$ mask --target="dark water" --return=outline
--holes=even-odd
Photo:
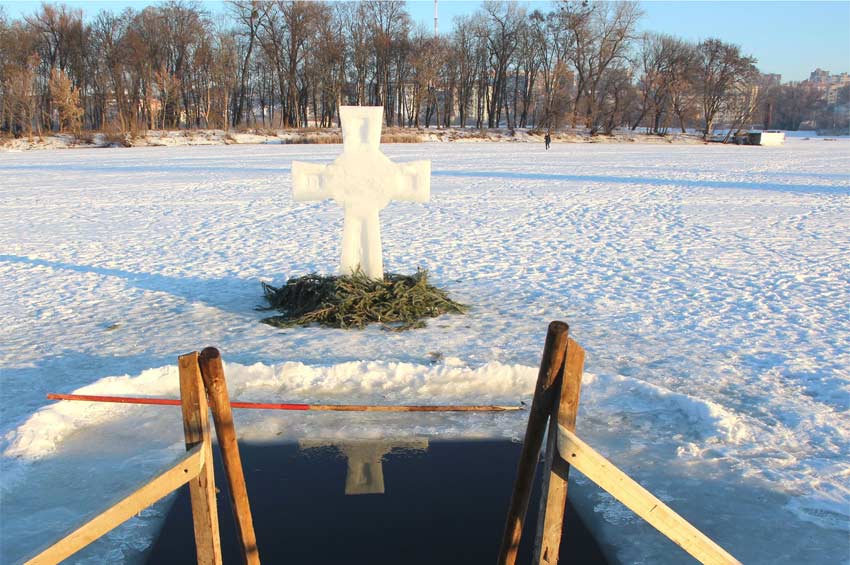
[[[368,441],[328,442],[312,440],[301,444],[259,445],[241,444],[241,451],[261,559],[265,564],[491,564],[496,560],[521,445],[505,441]],[[183,488],[166,520],[160,535],[150,551],[148,563],[190,563],[196,560],[188,490]],[[606,563],[600,550],[572,508],[568,507],[560,563]],[[219,496],[222,549],[225,563],[240,563],[235,532],[220,461],[216,458],[216,483],[222,491]],[[539,491],[539,472],[520,551],[519,563],[530,563]]]

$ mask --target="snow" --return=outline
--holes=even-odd
[[[222,349],[232,395],[239,400],[289,402],[517,403],[530,398],[547,322],[562,318],[588,353],[577,433],[745,563],[845,563],[850,549],[850,279],[850,141],[789,138],[783,147],[556,143],[546,152],[539,143],[407,144],[382,146],[393,161],[432,160],[432,200],[427,206],[399,202],[382,211],[385,267],[398,273],[430,268],[434,282],[474,309],[467,315],[438,317],[424,329],[403,333],[315,328],[279,330],[259,323],[260,280],[280,283],[290,276],[335,270],[342,213],[330,202],[296,203],[291,200],[291,161],[329,162],[340,150],[332,145],[234,145],[0,153],[0,464],[0,550],[3,562],[16,561],[177,456],[183,448],[179,409],[47,402],[46,392],[177,396],[176,356],[211,344]],[[522,437],[527,414],[361,414],[237,412],[239,435],[257,441],[322,437]],[[605,544],[625,563],[689,563],[680,551],[577,474],[570,496]],[[138,559],[168,508],[159,504],[91,546],[74,561],[92,563]]]

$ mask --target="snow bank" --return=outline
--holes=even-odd
[[[537,373],[536,367],[489,362],[479,367],[470,367],[457,358],[449,358],[432,365],[375,361],[357,361],[321,366],[292,362],[273,365],[225,363],[232,400],[259,402],[346,404],[494,404],[507,405],[530,404]],[[625,376],[585,374],[583,392],[589,410],[608,413],[636,415],[659,414],[685,433],[678,452],[681,457],[700,457],[707,448],[724,449],[730,454],[734,448],[757,440],[757,432],[744,416],[714,403]],[[18,458],[22,462],[38,460],[61,449],[63,440],[75,433],[111,422],[130,431],[164,409],[156,407],[73,401],[61,401],[45,406],[7,435],[4,456]],[[178,375],[175,365],[146,370],[137,376],[111,376],[75,390],[73,394],[160,397],[179,397]],[[448,427],[448,436],[521,438],[528,413],[524,412],[501,415],[510,418],[510,424],[492,427],[472,418],[466,426]],[[240,411],[240,419],[253,440],[280,439],[280,434],[264,435],[262,421],[275,415],[267,411]],[[327,430],[289,425],[283,435],[292,439],[303,435],[328,434],[335,425],[334,421]],[[366,417],[358,429],[358,434],[388,433],[384,426],[370,431]],[[405,436],[404,423],[398,423],[399,429],[393,431]]]
[[[743,416],[712,401],[672,391],[650,383],[621,375],[590,375],[585,378],[585,387],[590,386],[590,392],[595,398],[595,406],[600,402],[599,397],[605,397],[604,403],[611,407],[616,406],[618,412],[632,415],[652,413],[663,415],[668,419],[684,425],[681,430],[686,432],[689,437],[702,445],[721,443],[728,447],[741,444],[755,439],[751,426],[746,423]],[[682,455],[690,454],[685,448],[678,451]]]
[[[496,404],[507,405],[530,404],[538,368],[492,362],[473,368],[456,358],[448,358],[432,365],[375,361],[357,361],[321,366],[292,362],[273,365],[225,363],[231,399],[240,401],[342,404]],[[759,431],[746,416],[724,408],[714,402],[676,392],[627,376],[584,374],[583,409],[596,417],[606,414],[635,418],[657,416],[679,431],[678,457],[702,458],[709,449],[731,457],[739,448],[759,441]],[[64,401],[45,406],[7,435],[4,456],[18,458],[20,462],[34,461],[60,451],[64,440],[74,434],[110,423],[130,433],[134,428],[144,429],[164,408],[118,404]],[[111,376],[75,390],[73,394],[162,397],[179,397],[178,374],[174,365],[146,370],[137,376]],[[392,430],[373,415],[360,416],[346,413],[323,423],[315,421],[303,426],[288,422],[282,436],[290,439],[313,435],[337,435],[339,418],[355,419],[358,436],[389,434],[407,435],[423,423],[408,413],[394,419]],[[528,413],[499,414],[502,422],[449,413],[443,414],[456,419],[453,425],[442,424],[432,431],[444,437],[522,437]],[[281,429],[269,424],[275,421],[276,412],[239,410],[239,419],[252,441],[281,439]]]
[[[432,366],[371,361],[348,362],[329,366],[311,366],[300,363],[287,363],[271,366],[260,363],[247,366],[228,362],[225,367],[231,399],[240,401],[357,404],[449,404],[468,403],[472,399],[477,403],[514,405],[532,393],[537,372],[537,368],[493,362],[471,369],[457,359],[447,359],[442,363]],[[62,401],[46,406],[34,414],[22,425],[6,436],[7,445],[4,456],[35,460],[54,453],[65,438],[75,432],[111,421],[122,422],[130,429],[153,412],[147,407],[119,404]],[[73,394],[163,397],[179,397],[179,380],[176,367],[166,366],[148,370],[136,376],[107,377],[75,390]]]

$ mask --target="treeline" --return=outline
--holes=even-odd
[[[140,10],[102,11],[90,18],[62,4],[44,4],[33,13],[14,20],[0,10],[0,125],[4,131],[30,135],[48,131],[102,130],[132,133],[149,129],[259,127],[327,127],[336,125],[339,104],[384,105],[386,125],[404,127],[587,127],[591,133],[610,132],[616,127],[645,128],[657,133],[696,127],[709,134],[718,126],[733,130],[758,122],[768,127],[804,122],[814,103],[780,85],[766,83],[754,61],[736,46],[711,38],[696,44],[668,35],[636,33],[641,9],[635,2],[558,2],[545,12],[511,2],[484,2],[476,13],[455,19],[450,34],[439,36],[414,24],[402,1],[333,2],[236,0],[228,3],[225,12],[214,16],[195,2],[171,1]]]

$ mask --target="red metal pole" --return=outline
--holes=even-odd
[[[180,406],[181,402],[179,399],[107,396],[91,395],[59,394],[51,393],[46,396],[51,400],[70,400],[113,403]],[[230,403],[233,408],[260,409],[305,411],[310,409],[310,406],[306,404],[279,404],[247,402],[237,402],[235,401]]]
[[[231,408],[250,409],[259,409],[293,411],[367,411],[394,412],[436,412],[441,411],[474,412],[485,411],[489,412],[512,411],[521,410],[521,407],[507,406],[482,406],[450,405],[446,406],[432,405],[332,405],[288,403],[264,403],[231,401]],[[63,400],[134,404],[180,406],[180,400],[164,398],[109,396],[48,393],[47,398],[51,400]]]

